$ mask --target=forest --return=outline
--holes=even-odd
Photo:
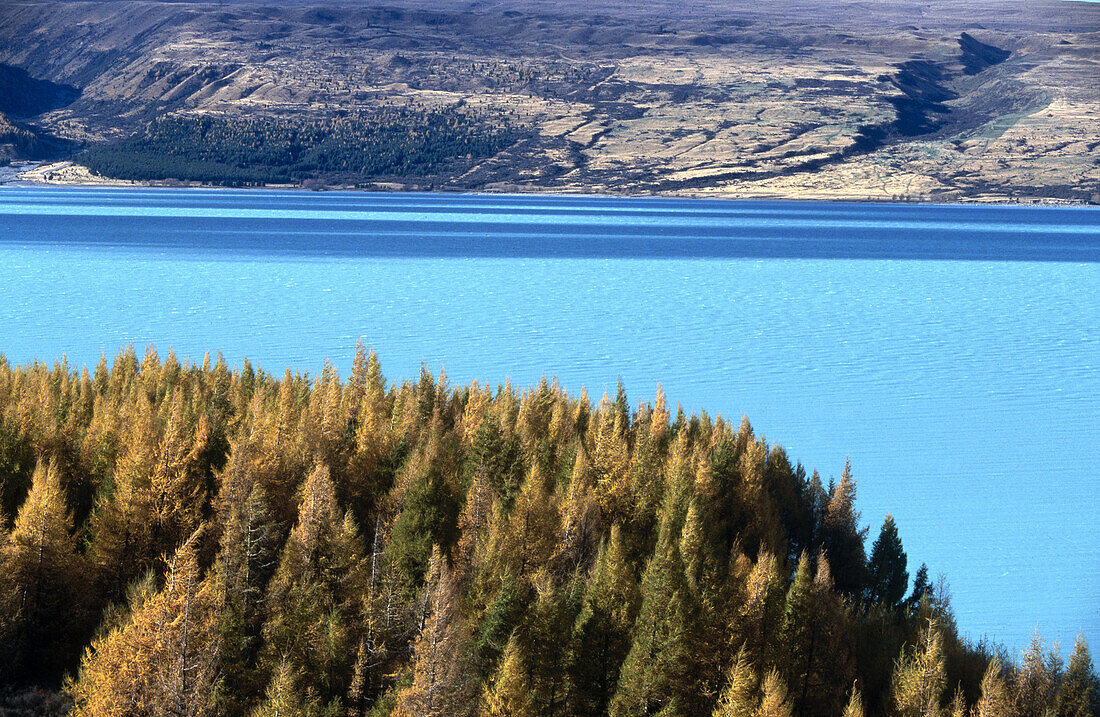
[[[893,518],[886,516],[872,541],[858,509],[852,467],[826,480],[755,435],[749,423],[671,409],[660,388],[652,402],[631,403],[621,382],[614,396],[571,395],[552,380],[519,391],[510,384],[456,386],[424,367],[415,381],[387,382],[375,353],[360,345],[345,380],[329,362],[317,376],[229,366],[220,354],[196,364],[128,347],[89,370],[62,362],[13,366],[0,354],[0,714],[231,716],[316,715],[609,715],[1025,717],[1099,715],[1097,676],[1083,637],[1064,655],[1037,636],[1022,656],[959,636],[946,583],[908,560]]]
[[[93,147],[74,159],[101,176],[133,180],[179,180],[231,186],[296,183],[311,179],[347,184],[394,177],[429,177],[492,155],[516,141],[520,132],[500,113],[479,113],[451,108],[431,110],[381,106],[370,111],[360,111],[327,118],[196,115],[168,115],[156,118],[142,131],[116,144]]]

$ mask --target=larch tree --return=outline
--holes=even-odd
[[[85,606],[83,565],[72,536],[72,519],[67,509],[58,460],[40,461],[33,474],[31,488],[17,515],[13,529],[6,540],[0,540],[0,657],[9,679],[19,682],[43,680],[53,682],[59,679],[63,670],[70,666],[70,656],[77,653],[83,630],[82,618]]]
[[[617,379],[616,396],[615,400],[612,406],[614,413],[615,421],[617,422],[619,430],[625,435],[631,428],[629,404],[623,380],[621,376]]]
[[[624,426],[623,412],[615,408],[605,395],[596,416],[595,444],[592,453],[592,467],[595,479],[595,494],[603,514],[609,522],[624,522],[629,518],[631,502],[630,451],[627,439],[628,426]]]
[[[288,372],[281,383],[268,382],[257,386],[230,447],[228,458],[222,477],[223,485],[219,495],[219,504],[230,486],[224,484],[231,480],[244,482],[246,495],[253,481],[262,483],[276,521],[286,525],[293,524],[297,507],[297,489],[303,475],[309,471],[309,464],[298,440],[296,431],[297,419],[295,414],[297,403],[293,377]]]
[[[549,428],[554,400],[553,393],[544,375],[535,388],[524,392],[520,402],[520,409],[517,416],[516,429],[525,453],[530,456],[536,456],[546,438]]]
[[[896,663],[892,683],[893,698],[899,717],[938,717],[942,714],[940,706],[946,684],[946,669],[942,634],[936,620],[930,620],[922,632],[919,644],[904,652]]]
[[[740,456],[738,470],[741,478],[737,492],[737,498],[748,518],[747,523],[742,529],[740,537],[745,546],[759,546],[772,554],[780,555],[783,531],[775,502],[766,482],[768,452],[763,440],[750,439]],[[741,430],[750,430],[746,420]]]
[[[18,427],[18,422],[12,415],[10,398],[2,405],[8,410],[0,412],[0,529],[10,528],[31,484],[32,476],[36,463],[36,455],[28,436]]]
[[[85,367],[81,373],[79,384],[78,395],[70,409],[65,430],[67,444],[73,448],[66,452],[66,460],[68,477],[65,488],[75,525],[80,526],[84,524],[94,505],[95,494],[102,482],[102,475],[82,464],[82,451],[87,432],[94,418],[96,401],[98,397],[93,388],[88,372]]]
[[[153,519],[151,543],[152,550],[158,554],[171,551],[198,527],[205,501],[206,478],[200,461],[211,435],[210,427],[205,415],[196,417],[187,410],[182,391],[176,391],[172,398],[167,419],[164,423],[163,434],[149,478],[149,486]]]
[[[517,571],[520,560],[520,549],[515,543],[511,522],[499,500],[494,506],[491,514],[483,551],[474,578],[473,593],[488,601],[488,608],[481,618],[479,630],[479,651],[486,647],[494,660],[504,648],[518,617],[520,596],[529,590],[528,576],[520,576]]]
[[[637,552],[648,552],[648,543],[656,533],[659,522],[659,514],[664,492],[662,466],[671,442],[671,432],[668,425],[667,409],[662,415],[660,402],[657,411],[650,413],[648,426],[641,424],[631,452],[629,470],[631,506],[628,540],[630,533],[645,538],[646,547]],[[663,401],[663,395],[659,391],[658,399]]]
[[[506,645],[500,663],[491,679],[484,687],[479,706],[479,713],[488,717],[536,717],[538,713],[527,685],[521,650],[514,636]]]
[[[1062,660],[1056,647],[1048,653],[1044,648],[1043,643],[1037,629],[1029,646],[1024,652],[1022,662],[1017,672],[1014,709],[1020,717],[1044,717],[1055,708],[1059,683],[1062,676]]]
[[[1013,707],[1011,695],[1002,670],[1002,666],[998,659],[994,659],[989,662],[981,682],[981,694],[973,710],[973,717],[1010,717],[1013,713]]]
[[[356,342],[355,354],[350,375],[342,390],[342,399],[344,415],[357,422],[362,403],[368,388],[371,357],[374,353],[372,349],[369,353],[361,337]],[[373,357],[377,362],[377,356]]]
[[[696,646],[700,676],[704,683],[703,692],[714,693],[716,683],[720,683],[726,648],[726,634],[723,611],[727,606],[725,591],[726,583],[720,569],[726,567],[723,561],[716,560],[712,550],[697,502],[693,498],[688,507],[679,541],[679,549],[684,567],[687,587],[697,608],[697,630],[698,642]]]
[[[520,575],[532,575],[548,564],[555,551],[556,544],[561,531],[561,519],[558,502],[554,496],[550,479],[539,466],[534,464],[521,487],[508,521],[507,551],[511,567]]]
[[[561,508],[561,531],[558,539],[554,563],[563,566],[563,570],[575,570],[584,565],[589,565],[599,547],[601,535],[605,533],[603,520],[596,500],[592,473],[584,451],[576,449],[567,493]],[[618,527],[611,527],[613,533],[618,531]]]
[[[762,693],[759,707],[754,714],[754,717],[791,717],[792,711],[791,705],[787,697],[787,688],[778,671],[773,669],[767,673],[762,684]]]
[[[284,660],[277,667],[267,688],[264,699],[250,712],[250,717],[320,717],[325,713],[315,696],[303,694],[296,683],[294,668]]]
[[[778,656],[780,632],[785,608],[785,582],[780,574],[776,557],[769,552],[761,552],[749,575],[746,587],[745,600],[740,609],[739,631],[742,642],[746,647],[748,656],[760,670],[776,665]]]
[[[393,406],[377,355],[372,349],[368,355],[362,395],[357,415],[356,443],[358,451],[378,461],[392,451],[394,443],[393,428]]]
[[[865,717],[865,710],[861,692],[854,684],[849,698],[841,717]]]
[[[483,549],[488,526],[494,503],[498,498],[484,470],[473,470],[463,507],[458,519],[459,538],[455,552],[455,568],[464,577],[479,560]]]
[[[757,678],[745,650],[741,649],[730,666],[726,675],[725,684],[711,717],[752,717],[757,707],[756,691],[757,687]]]
[[[1075,641],[1074,650],[1070,658],[1068,666],[1059,688],[1057,702],[1057,717],[1089,717],[1097,700],[1097,681],[1087,643],[1083,635],[1078,635]]]
[[[969,717],[967,707],[965,695],[960,682],[956,687],[946,712],[951,717]]]
[[[160,456],[158,450],[161,430],[152,407],[144,396],[139,396],[131,406],[132,414],[129,418],[129,430],[124,438],[114,471],[110,489],[101,494],[91,519],[91,541],[87,555],[99,582],[103,598],[107,601],[119,600],[130,582],[142,574],[158,556],[153,547],[154,531],[157,522],[150,479],[159,465]]]
[[[149,608],[152,625],[157,635],[156,645],[164,651],[163,658],[151,661],[156,666],[153,676],[152,686],[163,714],[173,717],[189,717],[209,713],[214,684],[219,671],[221,643],[215,624],[216,598],[212,581],[202,581],[198,563],[198,540],[199,530],[180,549],[168,566],[163,604],[153,603]]]
[[[191,536],[168,562],[164,588],[143,602],[126,624],[117,627],[95,641],[85,653],[77,679],[71,689],[76,715],[90,717],[123,714],[144,714],[169,717],[197,717],[212,713],[213,686],[219,671],[220,641],[215,622],[216,602],[212,581],[202,579],[198,562],[201,529]]]
[[[400,717],[429,717],[470,714],[476,704],[475,693],[470,677],[464,670],[469,651],[470,638],[468,629],[460,617],[460,597],[452,570],[440,548],[436,546],[431,557],[426,589],[430,597],[430,610],[413,648],[413,683],[399,693],[396,715]]]
[[[344,392],[336,368],[326,359],[321,375],[317,377],[307,405],[303,430],[305,440],[337,476],[342,476],[345,471],[350,451],[353,443],[350,418],[345,412]],[[341,484],[347,481],[336,481]]]

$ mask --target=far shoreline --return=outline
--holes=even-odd
[[[236,187],[185,180],[129,180],[108,178],[93,174],[85,167],[70,160],[14,162],[0,169],[0,189],[12,187],[34,187],[203,190],[274,192],[301,192],[363,194],[407,194],[531,197],[563,197],[621,199],[694,199],[698,200],[804,202],[930,206],[1007,206],[1069,208],[1094,208],[1100,204],[1100,196],[1095,195],[1091,201],[1045,197],[938,197],[915,195],[882,197],[820,193],[797,196],[787,194],[708,191],[654,192],[600,192],[581,189],[577,191],[513,185],[475,190],[440,188],[428,189],[409,183],[380,181],[369,187],[346,185],[328,185],[311,187],[300,184],[271,184]]]

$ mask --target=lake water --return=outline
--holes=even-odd
[[[526,386],[553,374],[573,393],[585,386],[596,401],[622,377],[632,401],[651,400],[660,381],[673,405],[751,421],[757,431],[824,476],[839,476],[848,455],[859,487],[859,507],[874,539],[887,511],[895,516],[913,573],[922,561],[948,577],[961,630],[974,638],[989,634],[1018,651],[1036,628],[1069,651],[1079,630],[1100,650],[1100,211],[1087,209],[542,197],[56,188],[0,189],[0,349],[14,362],[68,360],[89,366],[129,342],[200,361],[204,351],[220,349],[235,366],[245,357],[280,375],[284,366],[316,373],[328,356],[347,374],[358,336],[378,350],[387,378],[415,377],[423,361],[459,384],[475,379]]]

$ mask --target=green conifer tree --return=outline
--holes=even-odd
[[[621,669],[618,687],[610,705],[609,714],[618,717],[641,714],[690,714],[699,701],[697,659],[697,609],[686,581],[678,544],[678,533],[667,516],[663,521],[655,551],[646,568],[641,585],[642,601],[634,628],[632,644]]]
[[[931,599],[935,597],[934,587],[930,581],[928,569],[926,564],[922,563],[914,578],[912,591],[906,601],[906,606],[910,612],[916,612],[918,609],[923,598],[927,597]]]
[[[326,704],[346,696],[356,655],[351,629],[356,597],[361,592],[362,550],[357,527],[350,513],[340,510],[327,467],[320,463],[311,473],[302,488],[298,521],[287,540],[266,596],[267,621],[263,629],[264,643],[261,664],[270,675],[282,660],[291,664],[302,687]]]
[[[246,498],[237,497],[229,507],[229,514],[222,530],[219,552],[215,560],[215,581],[219,602],[219,628],[222,640],[222,669],[217,694],[218,710],[229,715],[244,715],[264,689],[264,674],[257,669],[256,661],[261,647],[261,631],[265,614],[265,588],[276,566],[281,531],[273,521],[262,485],[255,483]]]
[[[572,631],[569,675],[572,685],[570,711],[574,714],[604,714],[617,685],[621,666],[631,646],[630,633],[638,606],[638,591],[633,573],[626,559],[620,531],[616,525],[611,532],[610,539],[601,544],[592,575],[588,581],[582,601],[582,607]]]
[[[850,619],[844,604],[834,590],[828,561],[824,555],[819,555],[813,580],[809,578],[810,560],[804,553],[799,562],[794,582],[788,592],[781,635],[782,651],[779,662],[785,666],[784,672],[792,691],[791,696],[797,715],[836,714],[843,710],[846,688],[855,676],[850,653],[846,646],[851,639],[849,628]]]
[[[835,485],[825,512],[822,529],[822,541],[836,576],[836,588],[848,597],[860,597],[865,581],[866,563],[864,544],[867,528],[859,528],[860,514],[855,508],[856,484],[851,474],[851,463],[847,460],[840,481]]]
[[[425,449],[424,468],[412,481],[406,494],[404,508],[396,522],[388,552],[409,587],[418,584],[426,572],[433,545],[438,545],[447,553],[456,542],[458,521],[461,508],[457,488],[453,481],[455,474],[451,461],[455,447],[453,437],[445,438],[437,434]]]
[[[887,514],[878,537],[873,545],[867,573],[867,601],[873,604],[881,604],[889,608],[897,607],[904,597],[908,584],[908,574],[906,570],[907,558],[902,546],[893,517]]]
[[[579,599],[573,585],[558,586],[547,569],[541,569],[533,576],[532,581],[537,598],[514,632],[521,648],[527,683],[533,705],[539,714],[552,715],[565,712],[569,687],[567,668],[569,642],[566,638],[577,617]]]

